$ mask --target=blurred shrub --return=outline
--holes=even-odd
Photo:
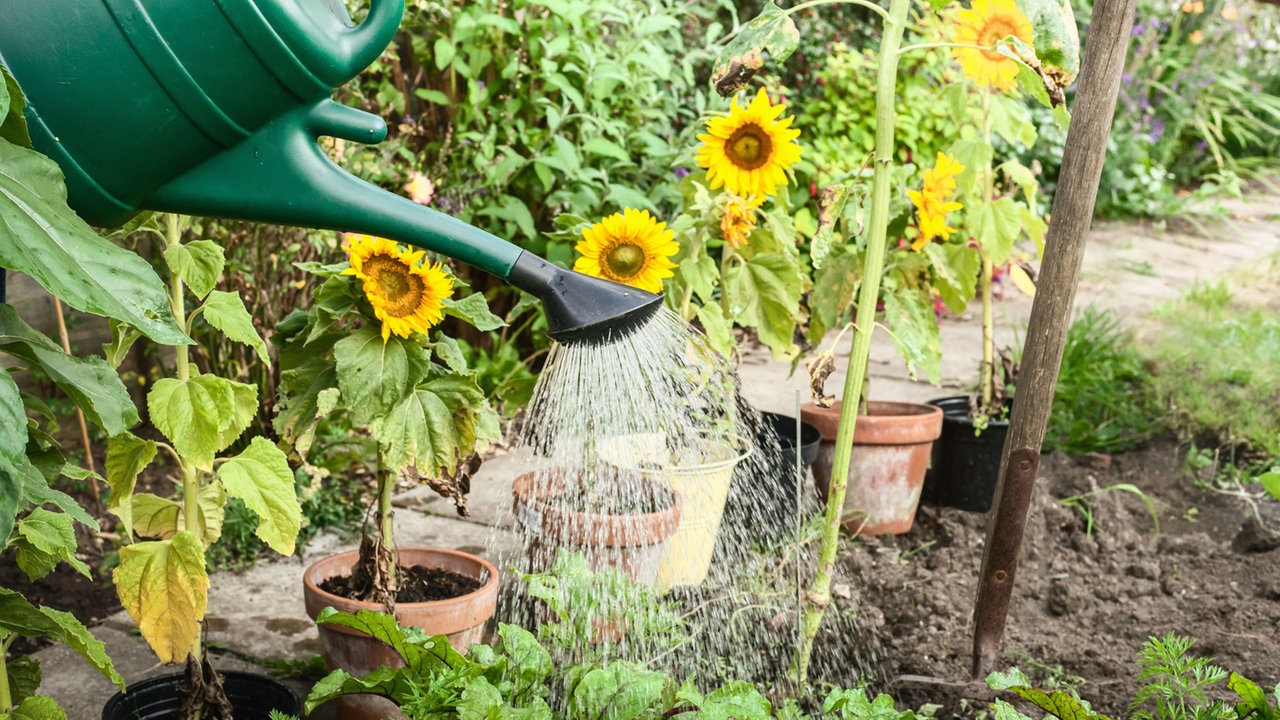
[[[1098,213],[1103,216],[1163,216],[1189,209],[1189,199],[1178,191],[1212,180],[1214,191],[1235,189],[1234,175],[1250,176],[1275,167],[1280,148],[1280,51],[1277,32],[1280,11],[1266,5],[1232,0],[1174,3],[1157,0],[1140,0],[1132,31],[1132,37],[1098,201]],[[1091,15],[1091,2],[1083,2],[1079,18],[1083,26]]]
[[[806,160],[816,167],[818,186],[841,181],[851,174],[870,174],[869,158],[874,145],[876,58],[874,38],[861,36],[855,40],[871,46],[865,49],[837,41],[830,45],[813,82],[816,86],[795,91],[796,126],[805,129]],[[899,163],[931,167],[939,151],[948,150],[961,135],[961,124],[956,122],[949,86],[964,88],[955,82],[962,76],[959,68],[946,52],[934,49],[910,52],[902,57],[898,77],[898,100],[895,143]],[[913,14],[904,44],[943,42],[947,37],[946,24],[938,15],[920,5]],[[965,103],[963,92],[954,101]]]
[[[1160,432],[1160,407],[1148,385],[1148,371],[1134,346],[1131,333],[1122,327],[1114,314],[1091,307],[1085,309],[1069,328],[1044,444],[1045,452],[1057,449],[1073,454],[1092,452],[1114,453],[1132,449]]]
[[[1142,348],[1152,367],[1152,388],[1167,415],[1167,423],[1184,438],[1199,445],[1226,449],[1245,462],[1280,458],[1280,366],[1274,360],[1280,356],[1280,310],[1270,289],[1280,274],[1280,265],[1275,261],[1255,267],[1253,289],[1235,293],[1222,283],[1198,285],[1178,301],[1160,309],[1154,316],[1155,326]]]

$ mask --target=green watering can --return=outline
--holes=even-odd
[[[362,143],[380,143],[388,132],[381,118],[333,102],[331,93],[374,61],[398,31],[405,0],[373,0],[365,21],[354,27],[341,0],[0,0],[0,62],[15,76],[28,98],[26,115],[35,148],[54,159],[65,173],[71,206],[93,225],[117,226],[144,209],[363,233],[389,238],[456,258],[504,279],[544,301],[552,338],[563,341],[608,339],[629,332],[659,309],[662,296],[562,269],[480,229],[359,180],[330,160],[317,146],[317,137],[329,136]]]

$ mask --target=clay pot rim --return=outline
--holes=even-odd
[[[682,505],[679,495],[666,483],[644,474],[640,475],[657,490],[665,493],[673,501],[664,509],[654,512],[625,515],[615,515],[559,509],[546,502],[544,498],[557,496],[558,493],[536,494],[540,487],[539,478],[548,479],[552,488],[564,483],[560,475],[569,471],[564,469],[523,473],[515,478],[512,489],[517,501],[531,507],[541,515],[539,524],[542,531],[560,541],[577,542],[583,538],[572,537],[569,531],[575,528],[580,529],[592,545],[607,547],[629,547],[660,544],[675,534],[680,522]],[[568,522],[569,517],[581,518],[578,522]],[[652,538],[652,543],[641,539],[646,535]],[[641,528],[652,529],[650,533],[643,533]]]
[[[868,401],[869,415],[860,415],[855,431],[854,444],[909,444],[936,440],[940,436],[944,414],[940,407],[926,404],[891,401]],[[821,408],[811,403],[801,406],[802,417],[818,426],[825,441],[834,441],[842,401],[836,401],[831,408]],[[906,437],[887,440],[883,436],[902,434],[909,427],[919,431]]]
[[[487,575],[479,588],[463,595],[448,599],[417,602],[396,603],[396,621],[403,621],[402,610],[405,614],[428,611],[447,611],[459,609],[469,605],[496,602],[499,580],[499,571],[491,562],[475,554],[444,548],[429,546],[405,546],[397,548],[402,562],[406,553],[450,556],[478,564]],[[303,574],[304,590],[320,600],[323,605],[340,610],[346,605],[368,610],[385,611],[383,604],[351,599],[330,593],[319,587],[319,581],[336,575],[326,575],[322,578],[317,578],[320,565],[334,561],[349,572],[359,555],[359,549],[353,549],[327,555],[310,564]],[[341,633],[360,636],[365,635],[353,629],[338,625],[324,625],[325,629]],[[435,567],[420,562],[413,564],[417,567]],[[466,628],[449,629],[445,634],[453,633]]]

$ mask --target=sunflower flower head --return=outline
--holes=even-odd
[[[912,249],[918,251],[935,238],[948,239],[956,230],[946,224],[947,215],[962,208],[962,204],[950,200],[957,190],[956,178],[965,168],[952,156],[939,152],[935,166],[924,172],[922,190],[909,190],[908,195],[918,214],[920,235],[912,244]]]
[[[724,209],[720,224],[723,239],[733,248],[739,248],[747,243],[750,235],[757,225],[757,210],[763,202],[763,198],[758,198],[747,200],[732,196]]]
[[[779,118],[786,108],[783,104],[772,105],[762,87],[749,105],[743,109],[735,98],[727,116],[707,120],[707,133],[697,136],[703,143],[698,151],[697,165],[707,169],[712,190],[722,187],[741,197],[770,196],[778,187],[787,185],[786,169],[798,161],[803,149],[795,141],[801,132],[790,127],[794,117]]]
[[[1003,39],[1012,36],[1029,45],[1033,45],[1033,25],[1012,0],[973,0],[971,8],[960,10],[953,40],[959,44],[992,48]],[[1015,88],[1019,67],[1017,61],[993,49],[979,49],[971,47],[960,47],[952,49],[952,55],[960,64],[965,74],[978,86],[1003,91]]]
[[[425,333],[443,318],[443,301],[451,295],[453,290],[452,280],[439,263],[423,262],[425,252],[404,250],[393,241],[368,235],[347,234],[342,245],[349,255],[351,267],[343,273],[357,278],[379,321],[384,342],[393,334],[407,339],[415,332]]]
[[[583,231],[582,240],[574,247],[581,256],[576,260],[573,270],[656,293],[661,291],[663,278],[672,277],[675,264],[669,259],[679,250],[673,231],[650,215],[648,211],[626,208],[623,212],[611,215]]]

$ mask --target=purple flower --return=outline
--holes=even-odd
[[[681,180],[692,173],[688,168],[682,167],[676,167],[673,172],[674,178],[677,180]]]
[[[1160,142],[1165,132],[1165,125],[1163,119],[1158,117],[1153,119],[1150,125],[1148,136],[1152,144],[1156,144]]]

